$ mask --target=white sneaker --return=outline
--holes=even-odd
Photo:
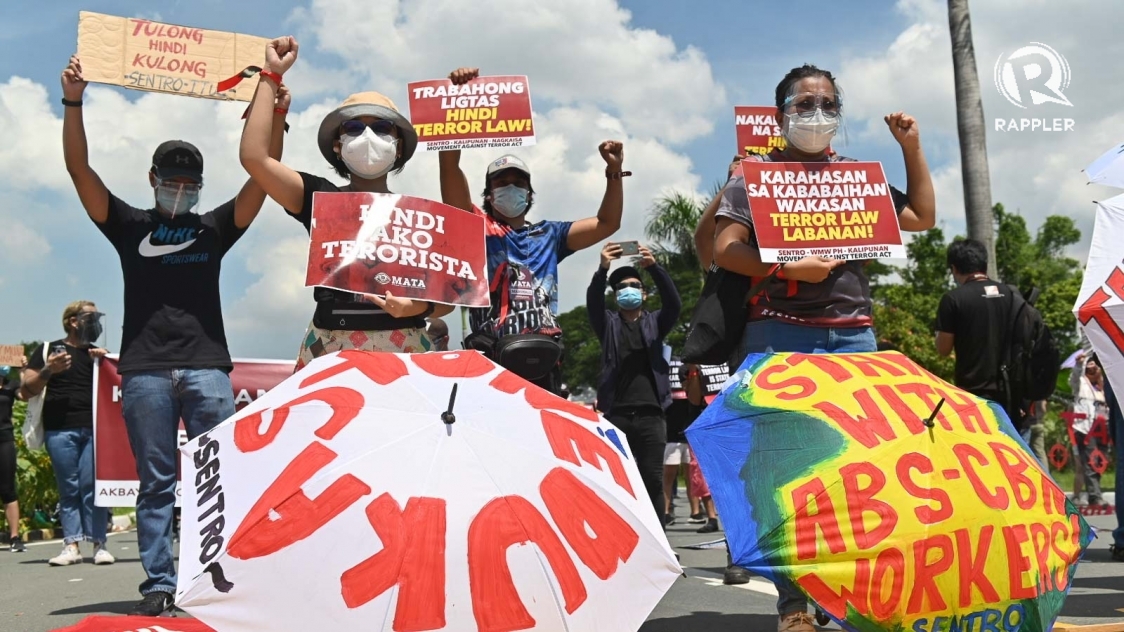
[[[115,559],[102,544],[95,544],[95,552],[93,562],[96,565],[106,565],[115,563]]]
[[[70,544],[65,546],[60,554],[48,561],[49,565],[54,566],[66,566],[83,562],[83,558],[77,544]]]

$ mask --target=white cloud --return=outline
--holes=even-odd
[[[605,189],[604,164],[597,152],[598,142],[612,138],[625,141],[625,167],[637,175],[625,180],[625,215],[619,238],[640,238],[649,205],[665,189],[697,190],[701,182],[679,145],[709,133],[715,121],[724,121],[725,95],[700,50],[679,47],[668,37],[629,25],[629,15],[612,0],[574,0],[558,3],[481,1],[468,10],[451,0],[378,1],[359,4],[337,0],[315,0],[310,8],[290,17],[307,34],[302,46],[339,54],[344,61],[326,74],[303,58],[285,79],[298,96],[322,95],[320,102],[290,114],[284,163],[326,177],[330,172],[314,143],[321,118],[349,92],[378,88],[406,109],[406,82],[442,76],[459,65],[479,65],[485,74],[529,74],[534,98],[538,145],[515,151],[532,166],[537,197],[532,219],[574,220],[595,215]],[[0,87],[0,199],[10,199],[19,192],[53,200],[32,216],[19,217],[28,234],[47,235],[59,257],[27,276],[27,288],[66,288],[63,293],[35,290],[43,296],[20,308],[16,321],[28,330],[8,334],[31,338],[53,333],[37,330],[45,312],[53,315],[73,291],[92,297],[107,313],[121,310],[121,277],[115,253],[84,215],[62,163],[60,116],[51,108],[44,85],[14,76]],[[206,162],[203,206],[215,206],[234,194],[247,177],[236,159],[244,103],[225,103],[91,86],[84,110],[92,165],[115,194],[138,207],[152,204],[146,175],[156,144],[172,137],[198,144]],[[223,296],[228,338],[235,356],[292,358],[314,308],[310,290],[302,287],[307,251],[304,229],[270,201],[257,221],[224,261]],[[419,153],[391,184],[394,191],[439,200],[436,154]],[[597,263],[597,246],[568,259],[561,267],[561,308],[583,304],[585,287]],[[461,161],[475,194],[482,189],[485,166],[499,152],[479,151],[464,153]],[[446,318],[456,342],[461,322],[456,312]],[[5,228],[16,216],[14,209],[0,209]]]
[[[29,265],[50,254],[51,248],[47,240],[20,220],[14,219],[7,219],[4,223],[4,229],[0,234],[0,258],[5,260],[15,265]]]
[[[1073,216],[1083,233],[1083,242],[1072,254],[1084,256],[1092,228],[1093,208],[1090,202],[1113,194],[1109,189],[1087,186],[1082,169],[1104,151],[1120,141],[1119,130],[1124,128],[1124,117],[1114,105],[1124,99],[1124,86],[1105,77],[1104,61],[1124,55],[1124,45],[1115,32],[1120,3],[1110,0],[1089,0],[1079,12],[1048,2],[1009,1],[972,4],[972,30],[988,134],[987,142],[993,200],[1025,215],[1033,229],[1049,214]],[[901,109],[918,117],[930,160],[937,155],[945,164],[934,171],[939,220],[954,232],[962,232],[964,225],[951,50],[946,2],[939,0],[899,0],[897,10],[911,22],[886,50],[843,60],[839,79],[847,93],[846,107],[854,129],[864,140],[893,143],[880,118],[885,114]],[[1075,107],[1046,104],[1023,110],[1008,103],[996,90],[992,77],[995,63],[1002,55],[1034,41],[1047,43],[1067,58],[1074,76],[1066,93]],[[1077,122],[1073,132],[995,132],[994,118],[1073,118]]]

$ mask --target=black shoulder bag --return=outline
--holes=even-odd
[[[683,360],[690,363],[710,365],[725,364],[742,338],[748,318],[748,302],[750,298],[763,290],[768,282],[774,277],[780,266],[774,266],[764,278],[752,286],[750,277],[713,266],[708,272],[701,294],[691,317],[689,330],[684,347]]]

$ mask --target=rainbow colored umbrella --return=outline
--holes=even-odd
[[[687,433],[724,522],[733,562],[769,579],[790,581],[847,631],[1016,629],[1026,632],[1048,631],[1061,609],[1080,558],[1093,536],[1087,523],[1029,451],[1000,408],[940,380],[898,352],[830,355],[753,354]]]

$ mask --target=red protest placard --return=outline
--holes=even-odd
[[[119,357],[112,353],[95,364],[93,385],[94,403],[93,411],[94,425],[95,505],[106,507],[135,507],[139,484],[134,457],[131,450],[122,412],[122,379],[117,370]],[[295,365],[294,361],[234,359],[231,375],[236,410],[240,410],[292,375]],[[187,436],[180,421],[178,445],[186,444]],[[175,504],[180,505],[180,488],[177,484]]]
[[[418,147],[426,151],[461,149],[522,147],[535,144],[529,85],[526,76],[479,77],[459,87],[447,79],[416,82],[408,84],[410,116],[418,135]]]
[[[777,110],[774,106],[736,106],[734,110],[735,114],[735,124],[738,147],[738,152],[743,155],[758,154],[766,154],[774,149],[785,150],[786,143],[775,117]]]
[[[760,254],[763,262],[785,262],[816,255],[851,260],[906,257],[893,201],[881,164],[876,162],[794,163],[756,162],[747,160],[741,163]]]
[[[305,286],[322,286],[362,294],[385,295],[388,290],[400,297],[454,305],[486,308],[489,304],[483,219],[476,215],[426,199],[392,194],[358,193],[314,193],[313,216]]]

